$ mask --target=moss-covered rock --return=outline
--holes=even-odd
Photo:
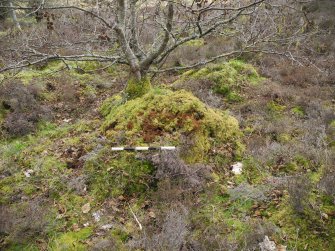
[[[174,83],[179,84],[186,81],[199,80],[209,81],[213,83],[212,87],[215,92],[224,95],[228,101],[233,102],[240,101],[242,98],[240,92],[241,86],[249,84],[255,85],[259,83],[263,80],[252,65],[245,63],[239,60],[232,60],[225,63],[220,64],[216,64],[210,65],[199,70],[191,70],[186,72],[182,75],[180,79]]]
[[[240,142],[241,133],[236,119],[225,112],[212,109],[204,104],[190,93],[182,90],[174,92],[166,89],[154,89],[145,95],[137,99],[131,100],[124,104],[118,105],[118,98],[107,99],[102,107],[102,111],[107,116],[102,128],[107,137],[119,143],[120,134],[123,134],[123,144],[154,144],[157,142],[168,144],[181,144],[181,136],[185,136],[191,139],[191,144],[184,156],[188,162],[206,161],[208,153],[211,148],[217,148],[224,149],[224,155],[234,156],[239,155],[242,149]]]

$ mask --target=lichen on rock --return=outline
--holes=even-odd
[[[191,142],[184,154],[184,159],[189,162],[199,162],[207,160],[209,151],[216,147],[226,149],[225,153],[228,157],[239,155],[242,149],[240,141],[241,133],[236,119],[225,112],[219,110],[211,109],[190,93],[183,90],[174,92],[166,89],[153,89],[142,97],[131,100],[123,104],[116,102],[120,98],[111,98],[106,100],[102,106],[103,113],[106,117],[105,121],[102,126],[102,130],[108,138],[117,142],[118,136],[122,133],[124,139],[122,143],[130,145],[139,144],[150,144],[152,145],[160,143],[181,145],[181,137],[186,136]]]

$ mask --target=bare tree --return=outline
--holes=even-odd
[[[132,78],[137,80],[139,85],[149,72],[162,72],[170,70],[185,69],[202,65],[224,57],[245,52],[263,52],[280,54],[296,60],[291,52],[279,48],[292,48],[292,44],[305,36],[301,31],[306,22],[302,13],[295,8],[299,3],[294,0],[241,0],[237,1],[223,0],[214,1],[204,0],[161,1],[157,0],[150,1],[144,0],[114,0],[112,1],[98,1],[84,6],[70,5],[54,5],[42,0],[38,5],[32,6],[26,5],[4,6],[0,8],[27,10],[34,15],[40,24],[46,18],[47,30],[43,30],[32,27],[26,33],[22,35],[20,44],[13,45],[3,51],[3,56],[10,63],[0,69],[0,73],[9,70],[18,69],[50,60],[77,61],[96,61],[125,64],[129,66]],[[205,38],[214,35],[235,38],[235,45],[233,49],[198,62],[192,65],[179,67],[162,68],[167,57],[180,46],[192,40]],[[283,16],[293,14],[286,24]],[[65,48],[71,48],[70,52],[63,53]]]

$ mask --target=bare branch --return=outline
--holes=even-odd
[[[123,52],[124,53],[131,68],[133,76],[134,76],[139,80],[140,80],[142,76],[141,75],[139,62],[134,52],[130,46],[125,34],[125,28],[126,30],[125,24],[126,8],[126,4],[125,0],[118,0],[118,14],[117,18],[118,22],[114,27],[114,31],[115,29],[120,44]]]
[[[40,10],[56,10],[73,9],[78,10],[85,13],[90,14],[91,16],[96,18],[106,25],[109,28],[113,29],[115,24],[114,23],[110,23],[103,18],[99,15],[91,11],[75,6],[55,6],[49,7],[41,6]],[[0,9],[5,9],[24,10],[33,10],[36,8],[32,7],[24,7],[6,6],[0,6]]]
[[[166,48],[169,41],[170,33],[172,29],[172,24],[174,13],[174,5],[170,2],[169,2],[167,7],[168,9],[167,20],[165,34],[164,38],[161,44],[158,49],[147,56],[140,64],[141,70],[147,70],[153,62],[165,49]]]
[[[7,66],[8,67],[0,68],[0,73],[3,72],[10,70],[19,69],[35,65],[44,62],[51,60],[55,60],[70,61],[92,61],[109,62],[111,61],[115,63],[120,62],[121,62],[121,58],[117,57],[112,57],[96,55],[79,55],[61,56],[56,54],[54,55],[50,55],[41,53],[37,53],[33,56],[38,56],[41,58],[31,61],[26,59],[21,61],[16,64]]]

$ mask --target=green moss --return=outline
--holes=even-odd
[[[2,156],[2,158],[15,157],[19,154],[21,153],[21,151],[27,147],[27,143],[21,140],[14,140],[10,142],[0,142],[4,144],[2,145],[0,145],[0,153]]]
[[[100,111],[103,116],[107,116],[113,109],[119,106],[125,102],[125,100],[120,94],[116,94],[109,98],[108,98],[105,100],[100,108]]]
[[[335,246],[335,233],[334,229],[335,225],[335,220],[331,219],[325,224],[320,217],[320,211],[310,211],[305,213],[307,214],[303,216],[299,216],[295,214],[290,206],[287,201],[287,197],[284,202],[272,212],[272,216],[269,218],[272,222],[281,227],[281,231],[276,234],[277,242],[281,242],[282,236],[286,236],[286,239],[284,245],[286,245],[288,250],[303,250],[307,248],[309,250],[334,250]]]
[[[190,41],[189,41],[184,44],[184,46],[196,47],[200,47],[204,46],[205,42],[204,39],[195,39]]]
[[[151,87],[150,79],[148,78],[144,78],[143,80],[139,81],[134,78],[130,78],[132,79],[128,80],[126,89],[125,91],[129,99],[132,99],[143,96],[145,94],[150,91]]]
[[[83,70],[84,70],[84,72],[94,71],[103,67],[101,63],[100,62],[90,61],[85,61],[81,62],[77,62],[77,67],[78,67]]]
[[[281,167],[281,171],[288,173],[294,173],[298,171],[302,172],[303,171],[311,171],[315,168],[315,164],[314,166],[311,161],[304,156],[302,155],[296,155],[290,161],[286,163]]]
[[[69,215],[73,214],[77,214],[82,210],[80,210],[83,205],[87,203],[86,199],[83,197],[70,193],[66,193],[64,194],[58,198],[58,203],[62,205],[65,209],[66,213]]]
[[[237,92],[233,91],[229,91],[226,96],[228,102],[232,103],[233,102],[239,102],[243,100],[241,96]]]
[[[55,238],[51,243],[49,249],[53,251],[69,251],[67,250],[76,251],[84,251],[88,249],[87,245],[86,245],[82,242],[89,238],[92,234],[92,228],[85,228],[83,229],[82,229],[77,232],[68,232],[60,235]]]
[[[225,97],[228,102],[237,102],[242,100],[241,91],[242,86],[250,84],[254,85],[258,84],[263,80],[252,65],[244,63],[243,61],[237,60],[232,60],[222,64],[218,64],[210,65],[199,70],[191,70],[184,73],[179,80],[174,83],[180,83],[185,81],[200,80],[210,80],[213,84],[213,90],[217,93],[221,94]]]
[[[28,136],[28,140],[30,141],[34,141],[38,140],[42,138],[47,138],[52,139],[64,137],[69,131],[71,128],[72,127],[77,125],[67,125],[57,126],[56,124],[49,122],[41,122],[43,123],[39,123],[37,133],[34,135]]]
[[[278,142],[283,143],[288,143],[292,140],[292,136],[290,134],[284,133],[282,133],[278,135],[277,140]]]
[[[243,171],[241,175],[239,175],[235,176],[235,181],[237,184],[244,183],[257,184],[261,184],[263,181],[269,174],[263,169],[261,164],[255,159],[251,157],[250,157],[243,159]]]
[[[43,67],[38,70],[31,69],[27,69],[22,71],[15,76],[15,77],[19,79],[25,84],[29,84],[33,79],[47,77],[45,76],[49,76],[62,69],[63,67],[64,69],[64,65],[62,62],[58,61],[51,61],[53,62],[49,62]]]
[[[246,198],[231,200],[228,194],[223,194],[218,190],[218,186],[215,187],[211,186],[209,194],[204,194],[201,198],[202,204],[197,207],[192,216],[192,222],[194,226],[197,226],[197,230],[193,231],[198,234],[196,234],[195,238],[202,238],[201,235],[210,228],[214,228],[217,235],[225,239],[236,242],[241,242],[245,241],[244,234],[250,230],[249,222],[246,218],[251,214],[254,201]]]
[[[22,244],[14,243],[16,244],[12,244],[7,247],[6,248],[7,251],[23,251],[21,250],[30,251],[39,251],[40,249],[36,246],[33,244]]]
[[[282,171],[289,173],[293,173],[299,170],[299,166],[298,165],[295,161],[292,161],[287,163],[283,166]]]
[[[69,75],[73,80],[78,81],[81,86],[81,87],[85,88],[87,84],[92,84],[101,82],[99,75],[92,74],[86,73],[79,73],[75,71],[71,71],[70,70]]]
[[[123,242],[127,241],[129,238],[130,237],[128,233],[125,231],[121,229],[115,229],[111,231],[112,236],[117,239],[119,239]]]
[[[278,115],[278,116],[284,112],[286,108],[286,106],[280,104],[274,101],[270,101],[267,105],[268,113],[269,111],[270,115]]]
[[[88,84],[88,85],[85,86],[82,92],[82,94],[88,98],[94,99],[95,97],[96,99],[97,91],[93,86]]]
[[[36,191],[37,190],[35,186],[31,184],[27,184],[22,187],[22,191],[25,195],[29,196],[34,194]]]
[[[227,156],[235,155],[236,156],[240,154],[243,147],[240,143],[241,133],[236,119],[224,112],[212,109],[208,107],[190,93],[183,91],[173,92],[169,90],[154,90],[141,97],[130,101],[122,105],[116,106],[111,105],[113,108],[107,116],[102,128],[108,138],[115,140],[119,137],[120,133],[124,133],[125,142],[131,145],[136,144],[154,144],[163,140],[165,144],[180,144],[181,135],[186,135],[193,139],[194,143],[185,154],[184,158],[189,162],[203,161],[207,159],[209,150],[215,146],[226,148],[227,152]],[[102,107],[109,107],[107,103]],[[109,110],[105,108],[102,110]]]
[[[305,114],[305,112],[303,108],[299,106],[295,106],[297,107],[293,107],[291,110],[291,111],[295,116],[299,117],[303,117]]]
[[[147,190],[152,181],[150,177],[154,170],[154,167],[149,162],[136,160],[134,154],[130,153],[121,153],[116,160],[114,157],[109,159],[105,157],[111,155],[107,148],[106,150],[102,152],[94,159],[92,159],[85,164],[85,171],[89,178],[89,193],[98,201],[102,201],[109,197],[116,197],[122,195],[127,196],[131,196],[135,195],[139,196]]]

